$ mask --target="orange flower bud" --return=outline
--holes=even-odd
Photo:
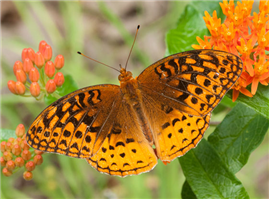
[[[7,142],[3,141],[1,143],[1,151],[2,153],[6,151],[6,143]]]
[[[46,87],[45,85],[47,91],[49,94],[53,93],[56,89],[56,85],[54,80],[51,79],[46,83]]]
[[[6,151],[11,151],[13,146],[13,144],[12,143],[8,141],[6,144]]]
[[[42,155],[44,152],[43,151],[35,150],[34,149],[35,154],[40,155]]]
[[[42,40],[39,44],[39,52],[41,52],[43,54],[45,48],[47,44],[46,41]]]
[[[33,177],[33,176],[32,172],[28,171],[25,171],[23,174],[23,178],[28,181],[32,179]]]
[[[7,142],[14,143],[15,139],[16,138],[11,137],[7,140],[9,141]]]
[[[32,61],[31,62],[30,58],[25,58],[24,62],[23,63],[23,70],[27,73],[29,73],[32,67],[33,68],[34,67]]]
[[[40,74],[39,76],[39,71],[34,67],[32,68],[31,69],[29,73],[29,79],[33,82],[37,82],[39,80]]]
[[[8,83],[8,87],[10,91],[14,94],[18,94],[16,92],[16,82],[12,80],[9,80]]]
[[[7,160],[6,167],[9,171],[13,171],[14,170],[16,166],[14,161],[13,160],[9,160],[8,162]]]
[[[28,150],[23,150],[22,154],[21,152],[21,157],[25,160],[29,160],[31,157],[31,152]]]
[[[3,168],[6,164],[6,162],[3,157],[0,157],[0,163],[2,167],[3,165]]]
[[[56,74],[54,78],[54,82],[55,81],[57,87],[59,87],[63,85],[64,81],[64,75],[60,72],[56,73]]]
[[[13,67],[14,76],[15,74],[16,76],[16,71],[19,69],[23,69],[23,65],[21,61],[16,61]]]
[[[30,149],[29,145],[28,145],[26,140],[22,140],[21,144],[20,145],[23,150],[29,150]]]
[[[12,175],[12,172],[10,171],[5,167],[6,168],[3,168],[2,172],[5,176],[9,177],[8,176]]]
[[[38,83],[36,82],[32,82],[30,86],[30,92],[33,97],[38,97],[40,94],[40,87]]]
[[[16,156],[19,156],[21,152],[21,146],[20,148],[19,144],[15,144],[12,149],[12,153]]]
[[[35,60],[35,53],[33,49],[32,48],[29,48],[27,49],[28,57],[33,63]]]
[[[16,128],[15,133],[17,137],[22,137],[25,133],[25,128],[23,124],[19,124]],[[18,141],[18,138],[17,139]]]
[[[17,137],[16,140],[18,144],[21,144],[22,140],[22,138],[21,137]],[[18,135],[17,134],[17,136],[18,136]]]
[[[38,68],[42,68],[45,63],[45,60],[41,52],[38,51],[35,55],[35,64]]]
[[[22,95],[24,94],[26,89],[25,88],[24,84],[19,81],[15,83],[17,84],[16,85],[15,89],[17,94]]]
[[[16,77],[17,81],[22,82],[24,84],[25,84],[27,79],[26,74],[23,70],[19,69],[16,71]]]
[[[64,66],[64,59],[63,55],[57,55],[54,62],[55,66],[56,69],[59,70]]]
[[[5,161],[13,160],[12,159],[12,155],[10,151],[6,151],[3,153],[3,157]]]
[[[18,157],[15,159],[15,163],[17,167],[21,167],[24,166],[24,159],[22,157]]]
[[[51,60],[52,56],[52,49],[50,45],[46,45],[44,49],[43,55],[45,60],[46,61],[47,61]]]
[[[28,161],[30,162],[27,162],[25,166],[27,171],[33,171],[35,169],[35,165],[33,161]]]
[[[52,78],[54,75],[55,71],[55,67],[52,61],[48,61],[45,65],[45,74],[50,78]]]
[[[23,63],[26,57],[27,59],[28,57],[28,49],[26,48],[25,47],[22,51],[22,56],[21,54],[22,58]]]
[[[35,155],[34,158],[34,160],[33,160],[36,166],[37,165],[41,165],[43,162],[43,157],[40,155]]]

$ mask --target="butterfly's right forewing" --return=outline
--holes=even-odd
[[[116,110],[120,103],[120,90],[119,86],[113,85],[99,85],[81,89],[70,94],[58,100],[45,109],[35,120],[28,130],[26,138],[29,145],[34,148],[42,151],[58,153],[80,158],[86,158],[92,156],[94,147],[101,144],[97,142],[103,142],[107,134],[109,126],[107,123],[108,118],[113,118],[112,113],[116,114]]]

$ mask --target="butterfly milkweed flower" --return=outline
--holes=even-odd
[[[5,141],[2,141],[0,144],[2,155],[2,157],[0,157],[0,161],[2,169],[2,173],[6,176],[10,176],[22,168],[26,169],[25,170],[23,174],[23,176],[25,180],[31,180],[33,176],[33,171],[36,167],[37,166],[42,164],[43,162],[43,158],[42,156],[43,152],[35,150],[29,147],[29,146],[26,141],[25,136],[25,132],[26,132],[25,128],[23,124],[19,124],[15,130],[16,138],[12,138],[12,137]]]
[[[217,17],[217,13],[215,10],[212,16],[205,10],[205,17],[203,17],[211,36],[204,36],[204,40],[197,36],[198,45],[191,45],[195,49],[212,49],[226,51],[234,54],[240,57],[243,62],[243,73],[233,87],[233,93],[232,100],[235,101],[239,95],[239,92],[251,98],[256,93],[259,83],[267,86],[269,82],[269,64],[268,60],[269,56],[265,53],[269,50],[269,0],[259,2],[259,13],[254,12],[251,16],[251,12],[254,0],[238,2],[236,7],[233,1],[222,0],[224,1],[220,4],[223,13],[226,17],[225,21],[221,24],[221,19]],[[251,84],[251,92],[245,88]]]
[[[23,48],[21,55],[22,61],[16,61],[13,67],[13,72],[16,77],[17,81],[9,80],[7,84],[9,89],[13,94],[20,95],[24,97],[34,96],[38,101],[44,97],[44,96],[50,94],[55,96],[53,97],[60,97],[55,93],[56,89],[56,86],[59,87],[63,85],[64,81],[64,77],[62,73],[58,72],[64,65],[64,59],[63,55],[57,55],[54,62],[50,61],[52,58],[52,49],[50,45],[48,45],[46,41],[42,40],[39,44],[39,48],[36,53],[32,48]],[[51,82],[54,82],[54,79],[57,80],[51,87]]]

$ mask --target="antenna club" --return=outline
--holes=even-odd
[[[137,28],[138,30],[140,27],[140,25],[138,25]]]
[[[81,54],[81,52],[77,51],[78,54]]]

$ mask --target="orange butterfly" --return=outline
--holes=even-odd
[[[26,138],[29,145],[34,148],[42,151],[63,154],[73,157],[85,158],[90,165],[100,172],[123,177],[138,174],[152,170],[157,163],[157,157],[163,161],[170,161],[184,154],[198,144],[209,124],[211,113],[226,93],[238,79],[242,71],[242,60],[235,55],[225,52],[213,50],[194,50],[172,55],[158,61],[147,68],[137,77],[133,78],[131,72],[121,67],[119,76],[120,86],[107,84],[92,86],[80,89],[63,97],[50,105],[38,116],[28,130]],[[156,155],[153,149],[155,145]]]

